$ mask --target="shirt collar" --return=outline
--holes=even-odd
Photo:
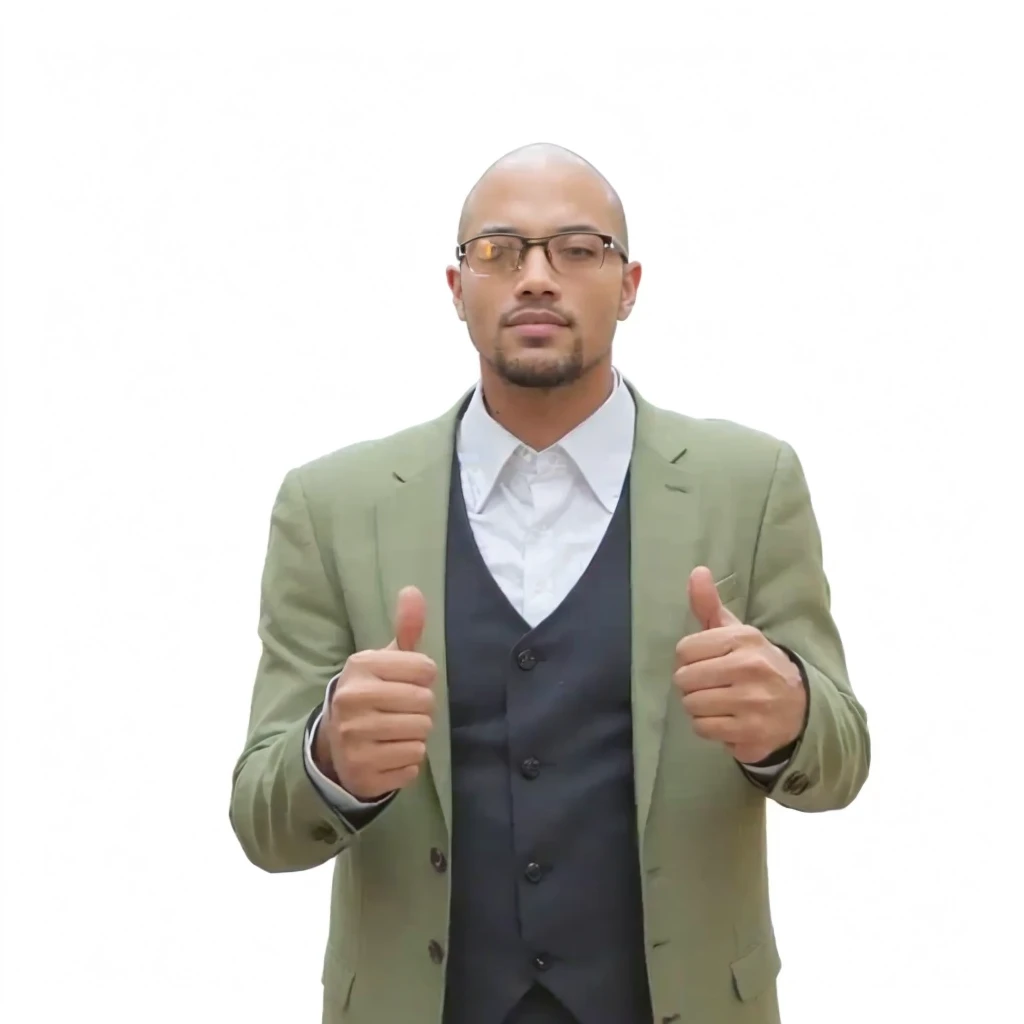
[[[631,394],[616,370],[612,393],[602,406],[552,447],[566,453],[606,510],[614,512],[633,450],[636,408]],[[467,496],[472,506],[471,511],[478,512],[484,507],[508,461],[519,447],[531,451],[489,415],[479,384],[475,389],[459,425],[457,448],[461,465],[470,472],[472,494]]]

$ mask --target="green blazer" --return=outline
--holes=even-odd
[[[656,1021],[765,1024],[779,1021],[775,979],[781,967],[770,914],[766,864],[766,801],[808,812],[843,808],[855,798],[869,771],[869,741],[865,712],[852,693],[822,564],[819,533],[800,462],[788,444],[730,422],[694,419],[652,407],[632,389],[638,407],[631,476],[633,703],[635,786],[648,969]],[[354,445],[286,473],[273,509],[262,588],[259,630],[262,646],[246,742],[233,774],[229,820],[250,862],[270,872],[298,871],[334,860],[329,935],[323,966],[324,1024],[439,1024],[445,992],[444,963],[451,875],[433,867],[435,847],[450,856],[451,773],[445,667],[444,558],[452,450],[460,401],[441,417],[386,438]],[[388,645],[396,594],[411,583],[426,595],[429,616],[420,649],[438,663],[436,723],[428,744],[428,768],[360,832],[328,805],[308,778],[303,759],[304,730],[328,683],[354,651]],[[672,683],[675,644],[698,627],[687,604],[687,575],[701,563],[713,570],[723,600],[738,616],[801,658],[810,690],[806,730],[787,768],[769,785],[746,775],[722,745],[695,736]]]

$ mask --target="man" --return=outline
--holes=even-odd
[[[808,811],[839,809],[854,800],[868,773],[869,743],[864,712],[851,691],[822,568],[819,535],[800,464],[787,444],[732,423],[692,419],[650,406],[612,366],[612,335],[634,305],[642,268],[630,259],[623,207],[605,179],[585,160],[542,144],[510,153],[487,171],[467,198],[448,284],[480,359],[480,384],[439,419],[384,439],[354,446],[287,473],[274,508],[262,592],[262,643],[247,741],[234,773],[230,821],[249,859],[267,871],[301,870],[335,860],[329,936],[323,971],[326,1024],[624,1024],[684,1022],[767,1024],[778,1020],[776,950],[766,885],[765,801]]]

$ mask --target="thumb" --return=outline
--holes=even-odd
[[[701,566],[693,569],[688,582],[688,592],[692,613],[704,630],[712,629],[739,623],[738,618],[723,605],[714,582],[713,574],[707,567]]]
[[[394,623],[395,637],[388,649],[410,652],[414,651],[421,638],[424,629],[426,613],[426,604],[424,596],[418,588],[411,586],[402,589],[398,596]]]

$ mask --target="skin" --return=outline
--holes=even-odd
[[[490,414],[511,433],[538,452],[552,446],[606,402],[613,388],[612,344],[618,322],[626,319],[634,308],[642,266],[608,252],[601,269],[581,275],[558,275],[539,246],[528,250],[518,273],[487,276],[475,274],[464,265],[446,269],[454,305],[479,355],[483,395]],[[372,801],[411,784],[421,770],[433,717],[436,663],[416,650],[428,611],[422,592],[409,586],[397,596],[394,641],[384,650],[359,651],[347,660],[314,741],[314,758],[321,771],[358,799]],[[756,763],[795,741],[803,727],[807,699],[796,665],[756,629],[743,624],[722,605],[709,569],[699,566],[687,581],[691,608],[703,630],[682,639],[677,646],[674,680],[697,735],[723,743],[738,761]],[[536,144],[506,155],[485,172],[466,200],[459,226],[459,242],[495,229],[536,239],[582,224],[628,245],[625,217],[617,194],[599,172],[580,157],[558,147]],[[507,322],[522,309],[557,312],[567,323],[543,337],[532,336]]]
[[[723,743],[737,761],[747,764],[757,764],[793,743],[803,730],[808,698],[798,668],[781,649],[775,646],[755,627],[746,625],[722,604],[711,572],[704,566],[692,571],[687,587],[692,613],[703,629],[680,639],[676,649],[676,669],[672,677],[698,736]]]
[[[612,344],[618,322],[626,319],[634,307],[642,271],[637,261],[624,264],[620,257],[609,252],[600,270],[581,275],[558,275],[540,248],[529,249],[517,274],[486,276],[474,274],[466,264],[446,268],[456,314],[464,321],[479,356],[483,395],[491,416],[536,451],[549,447],[591,415],[610,395],[613,383]],[[507,155],[489,168],[468,195],[460,221],[459,242],[499,227],[530,238],[548,236],[573,225],[587,225],[626,244],[626,224],[620,200],[606,180],[582,158],[557,147],[536,144]],[[506,323],[513,314],[524,309],[557,311],[569,324],[547,339],[528,338]]]

